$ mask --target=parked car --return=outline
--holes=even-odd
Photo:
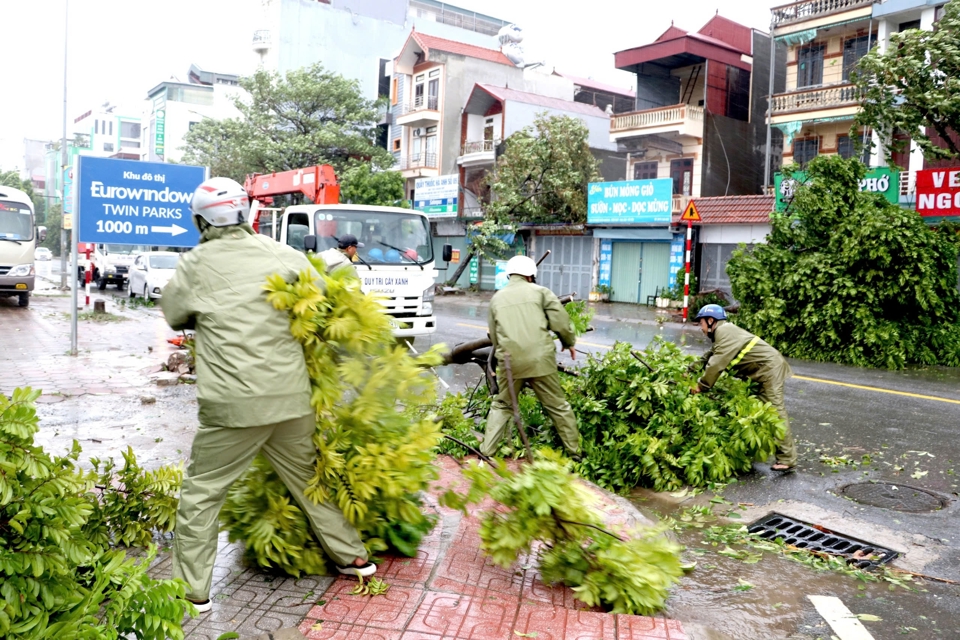
[[[52,260],[53,256],[52,251],[49,249],[44,247],[40,247],[35,250],[34,256],[36,260],[41,260],[43,261]]]
[[[140,294],[147,300],[160,298],[164,287],[174,274],[180,257],[179,253],[160,251],[142,253],[136,257],[129,272],[129,296],[132,298]]]

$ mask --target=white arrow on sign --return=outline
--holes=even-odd
[[[175,224],[169,226],[151,226],[151,233],[169,233],[175,237],[183,233],[186,233],[187,229],[181,227]]]

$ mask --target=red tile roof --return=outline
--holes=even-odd
[[[732,224],[769,224],[770,214],[774,211],[775,201],[774,196],[758,195],[695,198],[694,203],[702,219],[700,224],[707,225]],[[681,214],[674,214],[673,219],[674,224],[685,225],[679,219]]]
[[[603,118],[610,118],[604,111],[593,105],[544,96],[512,89],[482,84],[476,85],[500,101],[512,101],[564,111]]]
[[[422,48],[429,54],[429,50],[434,49],[438,51],[480,59],[511,66],[516,66],[500,51],[437,37],[413,31],[411,35]]]
[[[575,84],[586,88],[628,97],[635,98],[635,93],[632,89],[619,87],[609,84],[595,81],[591,79],[579,77],[564,73],[555,71],[555,74],[573,82]]]

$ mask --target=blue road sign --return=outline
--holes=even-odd
[[[191,219],[190,204],[194,191],[206,178],[206,169],[202,167],[80,156],[78,160],[76,187],[79,195],[77,228],[80,242],[176,247],[193,247],[199,243],[199,234]]]

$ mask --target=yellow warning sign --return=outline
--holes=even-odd
[[[685,210],[680,219],[681,221],[696,222],[701,222],[701,217],[697,209],[693,200],[690,200]]]

